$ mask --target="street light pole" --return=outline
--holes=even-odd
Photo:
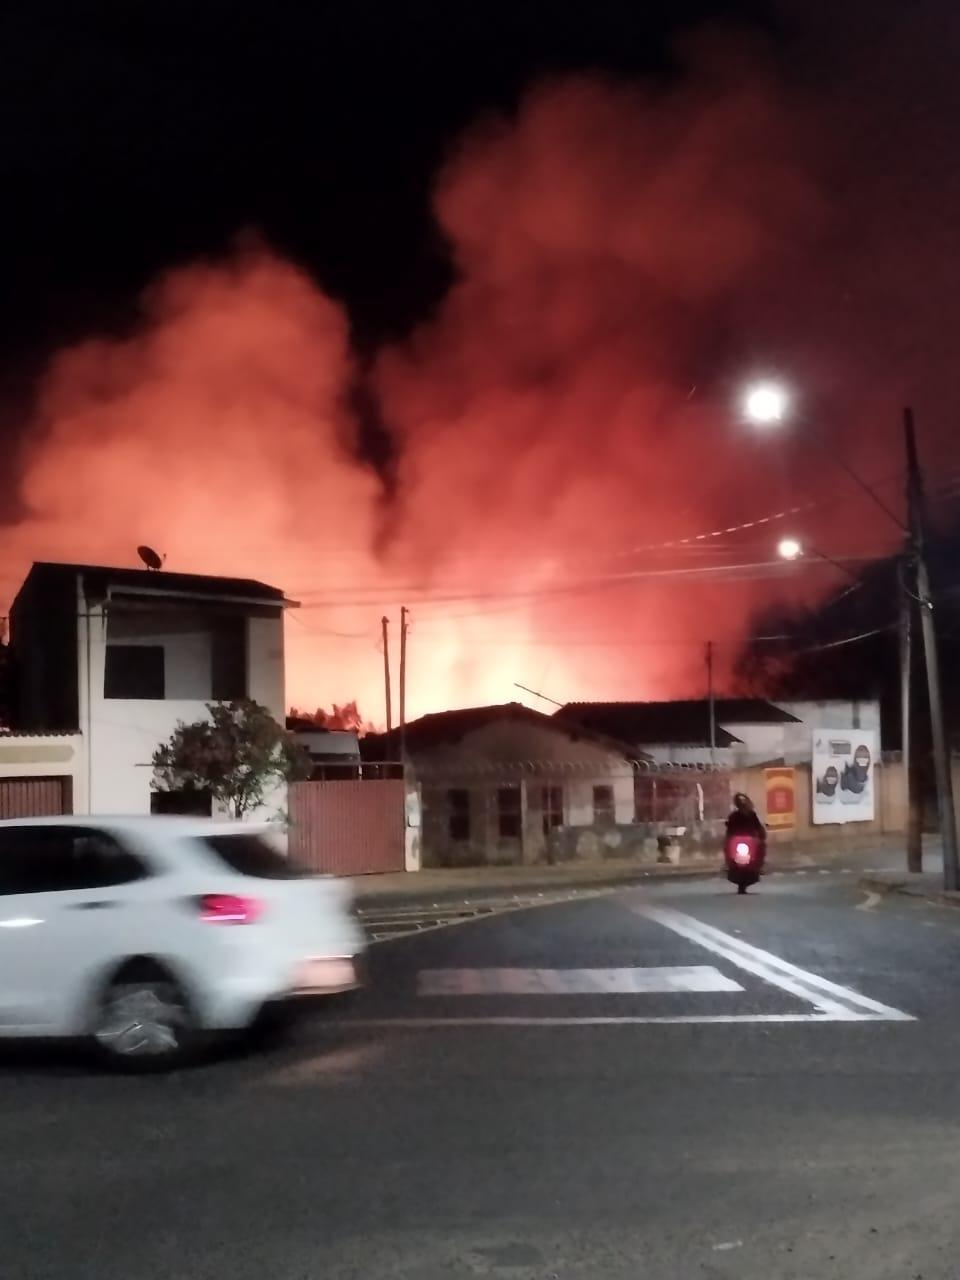
[[[908,578],[910,551],[909,544],[898,564],[900,609],[899,626],[901,739],[901,761],[907,841],[907,866],[910,873],[922,873],[922,831],[913,783],[911,710],[912,706],[913,594],[910,590]]]
[[[918,460],[912,410],[904,409],[907,468],[907,520],[906,524],[835,450],[813,424],[805,423],[804,428],[845,473],[906,536],[906,550],[899,567],[902,760],[907,828],[907,853],[908,871],[922,871],[922,833],[919,812],[911,783],[911,753],[910,730],[912,611],[914,598],[920,602],[922,628],[937,779],[938,801],[943,848],[945,888],[956,889],[960,880],[951,764],[944,727],[936,637],[924,547],[922,478]],[[751,389],[743,401],[747,418],[762,426],[780,423],[789,413],[790,396],[783,387],[768,382]],[[779,553],[787,559],[795,559],[804,551],[797,539],[784,539]],[[915,570],[917,590],[915,598],[907,582],[910,564]],[[850,571],[820,552],[813,553],[853,577]]]
[[[391,686],[389,652],[389,619],[385,614],[382,618],[382,638],[384,662],[385,697],[386,721],[387,733],[392,731],[392,719]]]
[[[712,641],[708,641],[706,645],[706,662],[708,686],[709,732],[709,740],[712,765],[716,766],[716,705],[714,683],[714,650]]]
[[[960,885],[955,808],[953,795],[951,762],[944,723],[936,632],[925,549],[925,518],[923,484],[917,451],[913,413],[906,407],[903,414],[908,476],[908,519],[911,556],[913,562],[921,620],[937,787],[944,874],[944,889],[955,892]]]
[[[407,639],[409,627],[409,609],[404,606],[400,612],[400,655],[399,678],[399,726],[401,759],[405,762],[406,758],[406,699],[407,677]]]

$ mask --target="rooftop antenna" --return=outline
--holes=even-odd
[[[546,695],[530,688],[518,682],[514,682],[514,686],[530,694],[559,708],[567,704],[565,704],[553,699]]]
[[[161,557],[155,550],[148,546],[144,545],[137,546],[137,553],[139,557],[148,570],[157,571],[161,569],[165,560],[165,556]]]

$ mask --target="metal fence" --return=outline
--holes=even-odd
[[[405,865],[405,784],[401,778],[345,779],[298,782],[290,785],[288,791],[289,833],[288,847],[292,857],[314,870],[339,875],[350,875],[403,870]]]

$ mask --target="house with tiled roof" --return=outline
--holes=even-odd
[[[652,758],[610,733],[538,712],[518,703],[449,710],[424,716],[388,734],[367,736],[360,743],[365,759],[371,763],[403,757],[422,792],[423,865],[474,865],[484,863],[531,863],[635,855],[641,847],[657,852],[651,801],[656,799],[656,788],[650,789]],[[692,773],[660,789],[661,818],[692,825],[703,813],[703,787]],[[729,798],[726,790],[718,802],[721,810]]]

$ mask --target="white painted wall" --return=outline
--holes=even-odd
[[[170,737],[179,722],[194,722],[206,718],[207,696],[144,700],[107,699],[103,696],[107,627],[103,608],[95,605],[88,611],[78,578],[78,663],[81,731],[86,742],[84,791],[92,814],[149,814],[152,777],[151,759],[156,748]],[[267,707],[281,725],[284,720],[284,663],[282,618],[249,618],[248,623],[248,695]],[[178,677],[167,688],[190,688],[197,670],[200,647],[187,642],[174,662]],[[249,816],[263,821],[285,808],[286,786],[278,788],[262,811]],[[209,689],[209,656],[207,652],[205,689]]]
[[[148,631],[133,633],[124,628],[117,631],[112,622],[109,628],[109,642],[127,646],[150,647],[155,645],[164,649],[164,678],[166,697],[171,700],[209,700],[211,692],[211,638],[209,632],[199,631],[162,632],[152,634]]]
[[[268,708],[281,725],[285,723],[285,679],[283,618],[250,617],[248,623],[248,696]]]
[[[880,734],[880,705],[878,700],[781,701],[776,704],[798,718],[801,723],[784,725],[784,748],[785,764],[810,763],[812,755],[812,731],[817,728],[834,729],[858,728],[875,730],[877,736],[878,750],[883,750]]]
[[[779,701],[774,704],[797,718],[798,723],[768,724],[747,724],[720,719],[720,726],[739,739],[743,744],[716,750],[716,763],[722,767],[743,768],[782,758],[788,764],[809,763],[811,759],[811,731],[816,728],[857,728],[874,729],[880,738],[880,706],[877,700],[856,701],[830,700],[826,701]],[[667,762],[708,764],[711,758],[710,747],[675,747],[656,745],[644,747],[658,762]]]
[[[614,790],[615,822],[625,824],[633,823],[635,812],[634,777],[632,768],[628,776],[621,769],[604,776],[586,779],[575,776],[555,779],[555,784],[564,784],[566,820],[568,826],[591,826],[595,820],[593,785],[612,785]]]
[[[659,764],[710,765],[712,760],[711,749],[707,746],[692,746],[661,744],[646,744],[643,749]],[[723,768],[733,767],[735,758],[734,748],[717,748],[715,752],[715,760],[718,767]]]

